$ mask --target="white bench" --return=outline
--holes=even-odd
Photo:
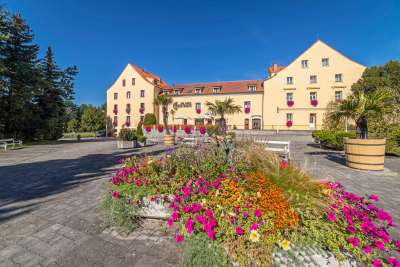
[[[3,147],[5,151],[7,151],[7,147],[9,146],[13,146],[11,147],[15,148],[15,145],[20,145],[20,146],[22,145],[22,141],[21,140],[9,139],[0,139],[0,147]]]
[[[266,145],[265,149],[268,151],[276,152],[278,154],[283,155],[288,161],[290,158],[290,141],[274,141],[259,139],[255,139],[254,142],[257,143]]]
[[[196,145],[198,140],[196,139],[198,138],[192,137],[185,137],[182,139],[182,143],[190,146],[194,146]]]

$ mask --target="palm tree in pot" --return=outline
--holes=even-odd
[[[217,100],[214,103],[209,102],[205,104],[213,116],[219,116],[218,127],[218,133],[223,136],[226,132],[226,122],[225,115],[233,115],[233,114],[242,112],[242,110],[241,106],[234,104],[234,100],[231,98],[227,98],[223,101]]]
[[[386,141],[384,138],[368,138],[368,120],[372,118],[380,119],[384,119],[384,114],[386,114],[394,107],[394,103],[391,90],[387,88],[381,88],[370,93],[366,93],[361,90],[356,90],[343,101],[333,106],[333,110],[329,116],[335,121],[339,121],[344,118],[347,120],[348,118],[354,121],[356,125],[356,139],[345,138],[345,147],[347,166],[354,168],[368,170],[383,170],[384,166],[385,145]]]
[[[166,94],[161,94],[156,97],[154,102],[157,106],[161,107],[163,116],[163,123],[166,134],[164,138],[164,142],[169,144],[172,142],[173,145],[174,141],[171,136],[170,131],[170,130],[168,127],[168,106],[173,103],[173,100],[171,96]]]

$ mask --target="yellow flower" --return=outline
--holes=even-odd
[[[331,189],[325,188],[325,190],[324,188],[322,192],[324,193],[322,194],[329,195],[331,194]]]
[[[203,206],[207,204],[207,203],[206,199],[202,199],[201,203],[202,203]]]
[[[258,190],[257,195],[257,197],[260,198],[261,196],[261,194]]]
[[[289,241],[285,239],[281,241],[277,244],[282,248],[282,249],[286,251],[290,249],[290,245],[291,245],[290,241]]]
[[[253,242],[258,242],[260,237],[260,236],[257,230],[252,230],[249,237],[249,240]]]
[[[147,162],[148,166],[149,165],[154,161],[151,159],[149,159]]]

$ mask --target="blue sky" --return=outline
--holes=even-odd
[[[87,0],[12,0],[3,3],[11,12],[20,12],[31,26],[35,34],[35,40],[41,47],[41,56],[48,45],[53,47],[59,66],[77,65],[80,71],[76,81],[76,103],[100,104],[105,102],[105,92],[128,62],[138,65],[158,75],[169,83],[180,83],[251,79],[262,79],[266,77],[266,67],[273,63],[286,65],[316,40],[321,39],[349,57],[367,66],[384,63],[390,59],[400,59],[400,0],[326,1],[319,0],[241,1],[231,0],[227,1],[189,0],[183,1]]]

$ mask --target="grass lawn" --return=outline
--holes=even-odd
[[[96,133],[94,132],[82,132],[80,133],[66,133],[62,136],[65,138],[77,138],[77,135],[79,134],[81,137],[82,138],[96,137]]]

